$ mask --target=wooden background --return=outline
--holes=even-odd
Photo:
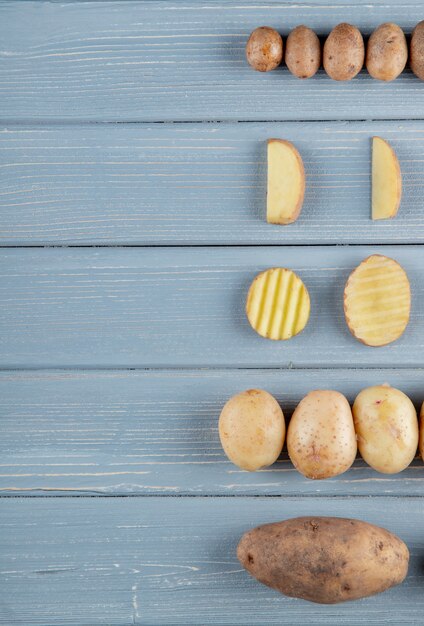
[[[6,626],[189,625],[423,625],[424,604],[424,466],[418,458],[402,475],[378,475],[358,459],[347,474],[322,482],[308,481],[292,469],[285,450],[274,467],[252,474],[240,471],[224,457],[216,430],[221,405],[234,393],[250,387],[263,387],[278,397],[288,417],[301,397],[314,388],[334,388],[353,398],[366,385],[388,382],[409,394],[418,407],[424,399],[424,203],[424,85],[407,70],[392,85],[375,82],[364,71],[348,85],[331,82],[321,70],[311,81],[297,81],[283,67],[265,76],[251,71],[244,61],[244,46],[250,30],[265,23],[285,33],[302,22],[324,35],[341,20],[356,24],[366,36],[381,22],[395,21],[408,33],[424,16],[424,2],[387,0],[323,2],[195,0],[52,2],[7,0],[0,3],[0,623]],[[241,533],[257,524],[305,514],[353,516],[387,527],[407,542],[411,552],[410,574],[403,585],[379,596],[340,606],[319,606],[284,597],[252,580],[238,563],[234,552]],[[411,322],[404,336],[392,346],[373,350],[356,342],[346,329],[340,300],[347,275],[365,256],[380,251],[401,261],[412,281],[413,303]],[[255,273],[273,265],[291,266],[310,288],[313,309],[306,332],[286,344],[265,341],[252,332],[244,316],[244,296]],[[307,175],[306,199],[300,220],[289,227],[269,226],[264,221],[266,160],[265,141],[272,136],[294,140],[303,156]],[[404,177],[404,195],[399,216],[393,222],[370,222],[370,137],[376,133],[390,140],[398,153]]]

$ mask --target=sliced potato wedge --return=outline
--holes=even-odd
[[[379,220],[396,217],[400,204],[402,191],[402,178],[399,163],[396,155],[393,149],[387,141],[379,137],[373,137],[372,146],[372,220]]]
[[[270,139],[267,145],[268,174],[267,183],[267,222],[275,224],[288,224],[294,222],[299,216],[303,203],[305,188],[305,176],[302,158],[293,144],[286,140]]]
[[[410,314],[411,298],[410,284],[406,273],[396,261],[382,255],[372,255],[364,260],[350,275],[347,281],[344,292],[344,309],[346,321],[350,331],[357,339],[367,345],[377,347],[391,343],[400,337],[408,324]]]
[[[301,332],[308,322],[310,311],[310,300],[308,292],[303,282],[293,271],[283,268],[272,268],[256,276],[249,289],[246,306],[246,314],[253,329],[263,337],[275,340],[287,340]]]

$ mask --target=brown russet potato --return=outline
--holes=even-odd
[[[416,76],[422,80],[424,80],[424,21],[422,21],[417,24],[412,33],[410,45],[410,65],[411,69]]]
[[[321,62],[321,47],[319,39],[315,32],[311,29],[303,25],[299,25],[290,33],[286,41],[285,54],[285,62],[290,72],[297,77],[303,79],[312,77],[319,69]]]
[[[329,77],[338,81],[348,81],[355,77],[360,71],[364,65],[365,49],[362,35],[356,27],[347,23],[340,23],[331,32],[325,41],[323,53],[323,60],[324,68]]]
[[[368,41],[366,57],[366,66],[369,73],[373,78],[385,81],[391,81],[397,78],[405,68],[408,56],[408,49],[405,36],[401,28],[397,25],[393,23],[384,23],[375,29],[371,35]]]
[[[262,26],[254,30],[249,37],[246,47],[246,57],[248,62],[252,68],[258,71],[265,72],[271,71],[280,65],[283,57],[283,41],[281,35],[274,29],[266,26]]]
[[[280,455],[284,442],[286,429],[284,415],[276,399],[266,391],[257,389],[251,389],[233,396],[223,407],[219,420],[219,434],[222,446],[228,458],[236,465],[242,469],[250,471],[254,471],[273,464]]]
[[[401,391],[384,384],[363,389],[356,397],[352,409],[359,451],[364,460],[376,471],[387,474],[392,474],[400,472],[410,465],[416,454],[419,435],[417,414],[414,406],[410,399]]]
[[[289,424],[287,436],[287,445],[290,458],[297,470],[309,479],[320,479],[329,478],[343,473],[351,466],[355,459],[357,451],[357,445],[351,409],[347,400],[340,392],[328,390],[314,390],[302,399],[295,410]]]
[[[407,574],[409,558],[408,548],[397,536],[382,528],[359,520],[331,517],[300,517],[280,522],[260,526],[244,534],[238,545],[237,556],[244,568],[260,582],[288,596],[323,604],[333,604],[374,595],[402,582]]]

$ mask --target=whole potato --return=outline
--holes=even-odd
[[[359,451],[366,462],[378,472],[389,474],[400,472],[408,466],[416,455],[419,435],[417,413],[410,399],[401,391],[386,385],[380,385],[367,388],[361,391],[356,398],[352,409]]]
[[[338,81],[347,81],[352,79],[359,73],[363,66],[365,53],[364,43],[362,35],[356,27],[346,23],[341,23],[333,29],[325,41],[323,53],[323,60],[324,68],[329,77]]]
[[[299,598],[318,603],[329,604],[358,599],[381,592],[403,581],[408,571],[409,553],[407,546],[395,535],[384,529],[359,520],[327,517],[301,517],[258,527],[244,534],[237,548],[237,556],[244,568],[258,580],[288,596]]]
[[[419,443],[419,450],[421,457],[421,458],[424,462],[424,402],[422,403],[420,414],[420,422]]]
[[[317,390],[309,393],[299,404],[295,410],[288,427],[287,440],[288,452],[291,460],[298,471],[308,478],[315,479],[322,479],[331,477],[341,474],[351,466],[357,453],[357,446],[352,415],[349,404],[345,397],[339,392],[327,390]]]
[[[246,57],[249,64],[257,71],[266,72],[273,70],[281,63],[283,56],[283,42],[282,38],[278,32],[270,27],[263,26],[254,30],[249,37],[246,47]]]
[[[422,21],[417,24],[412,33],[410,45],[410,67],[415,75],[422,80],[424,80],[424,21]]]
[[[286,41],[285,62],[290,72],[297,77],[303,79],[312,77],[318,71],[321,61],[321,47],[319,39],[315,32],[304,25],[300,25],[291,31]]]
[[[265,391],[256,389],[251,389],[233,396],[223,407],[219,420],[219,434],[222,446],[228,458],[236,465],[244,470],[253,471],[273,464],[280,455],[285,440],[285,422],[284,415],[278,403],[272,395]]]
[[[369,73],[372,77],[384,81],[391,81],[398,77],[404,69],[408,58],[408,50],[405,36],[401,28],[397,25],[393,23],[384,23],[374,30],[369,39],[367,47],[366,60],[366,66]]]

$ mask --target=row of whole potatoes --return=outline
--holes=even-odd
[[[411,400],[401,391],[385,384],[366,388],[358,394],[351,409],[348,400],[341,393],[331,390],[314,390],[302,399],[294,411],[287,430],[287,445],[289,457],[296,469],[306,477],[312,479],[322,479],[337,476],[350,468],[354,461],[358,450],[365,461],[378,472],[392,474],[402,471],[413,461],[419,444],[420,456],[424,459],[424,403],[421,412],[421,426],[420,430],[415,408]],[[281,454],[286,434],[286,426],[283,411],[275,398],[265,390],[251,389],[233,396],[223,407],[219,420],[219,436],[226,455],[237,466],[248,471],[255,471],[273,464]]]
[[[358,28],[348,23],[341,23],[336,26],[327,37],[322,50],[320,41],[316,33],[308,27],[303,25],[297,26],[288,36],[285,44],[280,34],[275,29],[265,26],[259,27],[251,33],[246,46],[246,58],[251,67],[257,71],[268,72],[279,66],[283,60],[292,74],[301,79],[310,78],[316,73],[322,64],[329,77],[338,81],[348,81],[355,77],[365,65],[369,74],[376,79],[384,81],[392,81],[402,73],[408,61],[408,44],[403,30],[395,23],[384,23],[377,27],[370,36],[366,46],[362,35]],[[409,48],[409,65],[416,76],[424,81],[424,21],[420,21],[413,31]]]

